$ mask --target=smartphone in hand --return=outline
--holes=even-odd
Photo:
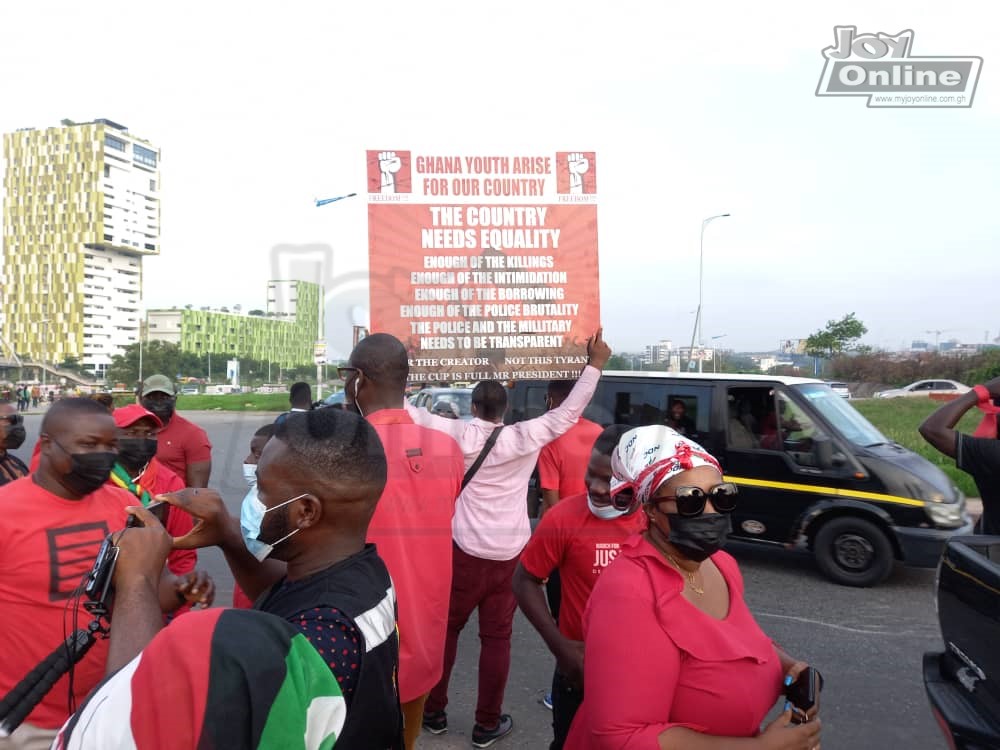
[[[145,509],[152,513],[162,525],[166,526],[166,520],[170,505],[162,501],[150,503]],[[141,526],[142,522],[135,515],[130,515],[126,524],[126,528]]]
[[[818,711],[820,693],[822,686],[822,677],[816,669],[809,667],[800,673],[797,679],[785,689],[786,698],[792,704],[793,710],[792,722],[798,724],[807,722],[806,715],[815,707]]]

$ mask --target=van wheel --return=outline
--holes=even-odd
[[[856,517],[839,517],[829,521],[820,528],[815,538],[814,552],[818,566],[827,577],[839,584],[860,587],[870,587],[882,582],[892,570],[894,558],[892,546],[885,534],[872,522]]]

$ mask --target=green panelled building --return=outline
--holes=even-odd
[[[264,316],[209,310],[187,309],[151,310],[147,312],[148,339],[165,341],[176,344],[185,352],[200,354],[228,354],[236,358],[248,358],[272,362],[286,368],[311,364],[318,332],[320,293],[319,284],[301,281],[271,281],[269,285],[268,311]]]

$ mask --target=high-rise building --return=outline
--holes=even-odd
[[[646,364],[654,364],[663,363],[669,361],[673,349],[672,340],[663,339],[658,344],[652,345],[647,345],[644,360]]]
[[[176,344],[182,351],[201,355],[223,354],[237,358],[242,357],[271,362],[287,368],[311,364],[318,329],[320,288],[317,284],[300,281],[273,281],[268,284],[267,314],[260,316],[218,310],[168,309],[149,310],[147,314],[148,338]]]
[[[56,364],[71,357],[102,378],[114,355],[139,338],[143,256],[159,254],[160,216],[159,150],[112,121],[101,119],[85,123],[63,120],[61,126],[44,129],[26,128],[4,135],[5,189],[3,232],[3,288],[4,336],[22,358]]]

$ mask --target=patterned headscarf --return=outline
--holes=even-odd
[[[668,427],[660,425],[638,427],[624,434],[612,456],[612,495],[631,488],[640,503],[644,503],[667,481],[678,473],[700,466],[710,466],[722,473],[720,465],[702,446]]]

